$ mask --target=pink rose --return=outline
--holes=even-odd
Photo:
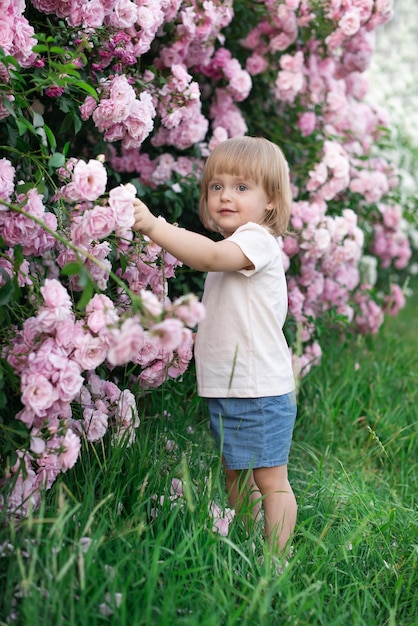
[[[151,327],[150,332],[153,336],[157,338],[163,350],[168,352],[176,349],[182,341],[184,324],[178,319],[168,318],[159,323],[156,324]]]
[[[201,321],[205,314],[205,306],[200,302],[196,296],[192,294],[188,294],[175,300],[173,304],[173,309],[177,318],[178,317],[186,326],[193,327]]]
[[[132,425],[136,429],[139,425],[139,420],[135,397],[132,392],[126,389],[121,392],[117,408],[117,417],[119,425],[125,429]]]
[[[297,125],[301,132],[303,136],[310,136],[315,129],[316,121],[316,117],[315,113],[309,111],[304,113],[299,117]]]
[[[109,19],[110,23],[116,28],[125,29],[133,27],[138,18],[138,8],[135,3],[130,0],[117,0],[113,10],[115,11],[110,14]]]
[[[110,96],[113,106],[113,113],[112,120],[114,124],[126,120],[130,113],[133,105],[136,99],[134,90],[124,75],[117,75],[113,80],[110,89]]]
[[[61,444],[64,449],[59,455],[59,461],[61,469],[64,472],[73,467],[77,460],[80,452],[81,446],[81,442],[79,437],[73,432],[69,429],[63,438]]]
[[[103,330],[106,330],[108,326],[114,325],[119,319],[112,300],[107,296],[103,294],[96,294],[89,302],[86,308],[88,326],[92,332],[99,333]]]
[[[82,119],[85,121],[91,116],[93,112],[96,108],[98,104],[95,98],[91,96],[87,96],[84,102],[79,108]]]
[[[153,337],[146,330],[144,333],[144,342],[141,348],[140,352],[132,357],[133,362],[144,367],[148,366],[156,360],[161,354],[161,347],[157,338]]]
[[[103,164],[97,160],[91,159],[87,163],[81,160],[78,161],[74,168],[72,179],[80,200],[89,200],[94,201],[104,194],[107,182],[107,173]]]
[[[90,441],[97,441],[101,439],[105,434],[108,426],[108,413],[101,408],[89,409],[84,410],[84,427],[86,432],[87,440]]]
[[[103,239],[110,235],[115,230],[115,217],[113,207],[106,205],[105,206],[97,205],[84,214],[80,227],[84,230],[85,236],[90,241]]]
[[[70,296],[64,286],[57,279],[46,279],[40,290],[46,306],[52,308],[57,308],[71,310],[72,308],[72,304]]]
[[[14,183],[15,169],[10,162],[5,158],[0,158],[0,198],[4,199],[6,202],[10,202],[11,197],[14,189]],[[5,206],[0,203],[0,211],[9,210]]]
[[[72,402],[81,389],[84,382],[81,372],[80,366],[74,361],[68,360],[64,367],[59,373],[57,388],[58,390],[60,399],[64,402]]]
[[[83,337],[77,342],[77,347],[74,352],[73,356],[74,360],[78,363],[82,370],[93,370],[103,363],[106,357],[107,347],[100,337],[94,337],[89,333],[85,333]]]
[[[156,361],[151,365],[142,371],[139,378],[141,385],[145,388],[152,388],[159,387],[164,381],[167,377],[166,368],[166,361],[161,359]]]
[[[111,342],[107,358],[112,365],[122,365],[131,361],[140,351],[143,345],[144,339],[144,331],[138,319],[133,317],[124,321],[120,329],[112,331]]]
[[[359,12],[355,7],[351,7],[351,8],[345,11],[338,23],[338,25],[343,33],[347,37],[352,37],[359,31],[360,27],[360,16]]]
[[[130,183],[111,189],[109,193],[109,206],[112,208],[115,221],[115,231],[117,235],[132,227],[134,223],[134,212],[133,201],[136,196],[136,188]]]
[[[22,392],[22,403],[31,410],[39,417],[45,416],[46,412],[55,402],[59,396],[57,389],[50,383],[50,381],[41,374],[29,374],[26,379]]]

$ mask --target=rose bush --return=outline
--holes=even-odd
[[[368,87],[364,74],[372,56],[374,30],[392,17],[390,0],[269,0],[265,2],[233,2],[229,0],[0,0],[0,141],[4,155],[0,160],[0,291],[2,334],[1,377],[3,482],[12,487],[2,506],[21,515],[39,502],[40,492],[77,461],[82,436],[93,443],[108,433],[131,442],[139,421],[135,395],[185,371],[192,357],[192,329],[204,313],[198,299],[190,293],[200,285],[193,273],[182,273],[177,261],[150,241],[132,234],[134,195],[141,195],[156,212],[199,231],[197,204],[200,173],[206,156],[217,143],[239,134],[263,135],[280,144],[289,160],[294,197],[291,225],[294,232],[280,241],[289,281],[289,322],[286,329],[292,347],[296,374],[302,376],[321,358],[322,330],[342,321],[362,333],[377,332],[386,313],[396,314],[405,301],[401,286],[411,254],[407,223],[399,202],[397,169],[383,157],[381,147],[391,139],[386,112],[366,102]],[[167,282],[177,274],[169,295]]]

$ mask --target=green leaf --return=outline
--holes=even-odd
[[[89,273],[87,269],[84,265],[80,264],[79,275],[79,284],[82,288],[83,287],[87,286],[90,281],[91,283],[91,279]]]
[[[17,270],[22,264],[24,260],[23,249],[21,244],[17,244],[14,248],[14,269]]]
[[[124,254],[120,254],[120,256],[119,258],[122,272],[123,274],[126,270],[128,264],[126,256]]]
[[[56,145],[56,140],[52,131],[45,123],[44,127],[45,133],[47,137],[52,151],[54,152],[56,148],[57,144]]]
[[[68,54],[68,51],[63,48],[56,46],[51,46],[50,51],[52,53],[57,54],[64,55]]]
[[[59,152],[56,152],[50,157],[49,162],[49,166],[53,168],[58,168],[64,166],[66,161],[65,155]]]
[[[81,273],[83,266],[80,262],[71,262],[67,264],[61,269],[61,274],[65,276],[76,275],[80,273]]]
[[[22,117],[18,117],[17,119],[16,117],[16,122],[20,136],[24,135],[27,131],[29,129],[32,133],[36,134],[35,128],[33,126],[29,121]]]
[[[12,298],[14,294],[14,285],[9,275],[3,267],[0,267],[0,272],[5,282],[0,288],[0,305],[5,305],[9,303]]]
[[[90,278],[89,278],[87,283],[85,286],[83,291],[82,296],[77,305],[78,310],[84,310],[86,306],[91,299],[93,295],[95,290],[94,285]]]
[[[98,95],[95,89],[91,86],[85,82],[81,80],[77,80],[71,84],[75,85],[92,96],[97,100],[98,100]]]
[[[43,116],[38,113],[34,111],[33,114],[33,124],[34,128],[39,128],[44,126],[44,121]]]
[[[32,49],[33,52],[38,53],[42,53],[48,51],[48,46],[44,44],[36,44]]]

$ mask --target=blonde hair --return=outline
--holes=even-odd
[[[280,148],[269,140],[259,137],[242,136],[229,139],[221,143],[212,151],[205,164],[202,180],[199,208],[199,216],[204,226],[210,230],[218,230],[211,220],[208,211],[207,202],[209,181],[220,174],[227,174],[248,178],[261,185],[270,200],[266,216],[262,223],[275,236],[287,234],[291,212],[292,196],[288,164]]]

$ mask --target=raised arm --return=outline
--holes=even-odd
[[[155,217],[141,200],[135,199],[134,203],[135,209],[135,222],[132,228],[147,236],[153,241],[182,262],[192,268],[201,271],[235,271],[243,269],[250,269],[253,265],[243,253],[238,245],[226,239],[216,242],[205,236],[173,225],[162,219]]]

